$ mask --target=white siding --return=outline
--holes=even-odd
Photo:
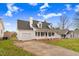
[[[79,38],[79,34],[78,33],[74,33],[74,38]]]
[[[74,33],[73,32],[68,34],[67,33],[66,38],[74,38]]]
[[[30,40],[35,39],[39,39],[52,38],[61,38],[61,36],[55,33],[54,36],[49,36],[47,33],[47,36],[35,36],[35,31],[29,30],[21,30],[17,31],[17,36],[18,40]]]
[[[61,38],[61,35],[60,35],[56,33],[55,32],[54,38]]]
[[[3,29],[0,29],[0,38],[2,38],[4,34],[4,33]]]
[[[2,25],[2,23],[0,23],[0,38],[2,38],[4,34],[4,29]]]
[[[20,30],[18,31],[17,32],[17,36],[18,40],[29,40],[34,39],[34,35],[35,37],[34,32],[35,31],[27,30]]]
[[[66,38],[79,38],[79,34],[77,33],[71,33],[67,35]]]

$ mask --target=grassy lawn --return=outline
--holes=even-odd
[[[51,45],[55,45],[63,47],[69,49],[79,52],[79,39],[64,39],[60,40],[40,40],[40,41],[47,43]]]
[[[28,52],[23,50],[24,49],[19,48],[14,45],[13,44],[13,40],[0,40],[0,56],[32,56],[32,54]]]

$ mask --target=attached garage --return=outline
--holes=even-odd
[[[32,39],[32,33],[22,33],[22,38],[27,40]]]
[[[18,31],[17,39],[18,38],[20,40],[30,40],[34,38],[34,34],[35,34],[32,30],[28,30],[24,31],[25,30],[22,30]]]

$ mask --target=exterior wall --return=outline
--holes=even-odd
[[[54,38],[62,38],[61,35],[60,35],[56,33],[55,32]]]
[[[78,33],[74,33],[74,38],[79,38],[79,34]]]
[[[17,33],[17,39],[20,40],[30,40],[35,38],[34,31],[30,30],[18,30]]]
[[[54,36],[48,36],[48,33],[47,36],[35,36],[35,31],[31,30],[18,30],[17,33],[17,39],[20,40],[30,40],[35,39],[39,39],[52,38],[61,38],[61,36],[55,33]]]
[[[2,25],[2,23],[0,23],[0,38],[2,38],[4,34],[4,29]]]
[[[73,32],[68,34],[67,33],[66,38],[74,38],[74,33]]]
[[[3,38],[4,34],[4,33],[3,29],[0,29],[0,38]]]
[[[73,33],[73,32],[69,34],[65,37],[68,38],[79,38],[79,34],[77,33]]]

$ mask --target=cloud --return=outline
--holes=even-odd
[[[42,16],[43,17],[45,12],[49,6],[48,3],[44,3],[44,5],[40,6],[40,13],[37,14],[37,16]]]
[[[36,15],[41,16],[41,14],[39,13]]]
[[[49,7],[48,3],[46,3],[39,8],[41,9],[45,9],[43,8]]]
[[[36,6],[38,4],[36,3],[27,3],[32,6]]]
[[[5,14],[5,15],[11,17],[13,13],[20,11],[20,8],[16,6],[13,6],[15,5],[10,3],[8,4],[7,5],[8,10]]]
[[[59,13],[50,13],[46,15],[43,15],[44,19],[46,19],[56,16],[61,16],[63,14]]]
[[[42,18],[46,19],[56,16],[61,16],[63,14],[61,13],[50,13],[46,15],[44,14],[46,10],[46,9],[50,7],[48,4],[49,3],[46,3],[40,7],[40,13],[36,14],[39,16],[44,17]]]
[[[78,12],[79,10],[79,5],[76,5],[75,12]]]
[[[41,6],[40,9],[41,12],[45,11],[47,7],[49,7],[48,3],[43,3],[45,4]]]
[[[64,11],[63,14],[66,14],[66,11]]]
[[[6,11],[8,12],[4,15],[9,16],[11,17],[12,16],[12,12],[10,11]]]
[[[66,10],[70,10],[68,11],[72,10],[71,5],[70,4],[66,4]]]
[[[41,12],[44,12],[48,9],[40,9]]]
[[[5,22],[6,27],[7,26],[10,26],[12,24],[10,23],[6,22],[8,23]]]

